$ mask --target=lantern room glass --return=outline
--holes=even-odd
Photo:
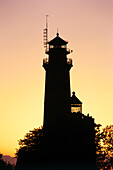
[[[71,104],[71,112],[73,113],[77,113],[78,112],[82,113],[82,104]]]

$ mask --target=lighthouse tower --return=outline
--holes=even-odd
[[[48,48],[46,48],[46,54],[48,54],[48,58],[44,59],[43,62],[43,66],[46,72],[45,79],[45,93],[44,114],[44,133],[46,149],[49,152],[64,152],[66,146],[64,140],[65,142],[66,135],[65,133],[68,127],[68,115],[69,115],[71,111],[70,98],[70,70],[72,66],[72,59],[67,58],[67,55],[70,54],[70,49],[67,48],[67,46],[68,42],[59,37],[59,36],[58,32],[55,38],[48,42]]]

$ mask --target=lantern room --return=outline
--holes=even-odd
[[[75,113],[79,112],[82,113],[82,102],[75,96],[75,92],[72,93],[71,102],[71,113]]]
[[[57,36],[55,38],[48,42],[48,46],[49,46],[46,50],[46,54],[48,54],[54,49],[59,49],[57,48],[64,49],[66,53],[67,54],[71,54],[69,53],[73,51],[72,50],[70,51],[71,50],[67,48],[67,46],[68,42],[59,37],[59,33],[57,33]]]

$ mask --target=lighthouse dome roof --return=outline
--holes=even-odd
[[[57,33],[57,36],[55,38],[48,42],[49,45],[66,45],[68,42],[59,37],[59,33]]]
[[[75,92],[73,92],[73,94],[71,98],[71,104],[82,104],[82,102],[75,96]]]

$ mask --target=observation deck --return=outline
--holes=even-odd
[[[50,54],[53,50],[61,50],[65,52],[65,54],[69,54],[73,51],[68,48],[62,47],[63,46],[59,47],[59,46],[55,48],[53,47],[47,48],[45,51],[46,54]]]

